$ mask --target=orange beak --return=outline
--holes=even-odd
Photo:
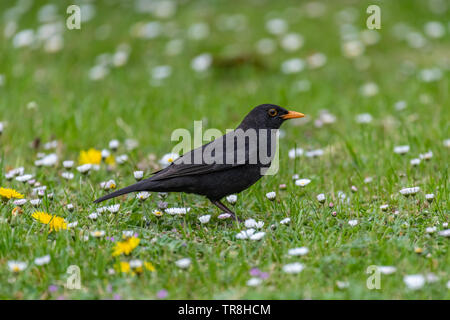
[[[304,114],[294,111],[289,111],[288,113],[280,117],[283,119],[286,119],[301,118],[305,116]]]

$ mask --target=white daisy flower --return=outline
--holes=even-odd
[[[104,65],[99,64],[92,67],[89,71],[89,78],[94,81],[100,80],[106,77],[109,73],[109,69]]]
[[[287,264],[282,267],[284,268],[282,268],[285,273],[294,274],[299,273],[304,269],[304,265],[300,263],[296,262],[295,263]]]
[[[405,196],[414,195],[420,191],[420,187],[412,187],[408,188],[404,188],[399,191],[401,194]]]
[[[133,237],[135,232],[132,230],[124,230],[123,232],[122,230],[122,235],[126,238],[128,238]]]
[[[24,183],[28,181],[33,178],[33,175],[29,174],[24,174],[26,175],[21,175],[16,177],[15,180],[20,182]]]
[[[227,202],[231,204],[235,204],[237,201],[237,195],[233,195],[235,194],[231,195],[230,195],[226,197]]]
[[[372,115],[368,113],[364,113],[356,116],[356,122],[359,123],[365,124],[367,123],[371,123],[373,119]]]
[[[292,148],[294,149],[290,149],[288,155],[290,159],[294,159],[303,155],[304,151],[302,148]]]
[[[51,259],[50,255],[46,255],[44,256],[35,258],[34,263],[39,266],[41,266],[45,264],[48,264],[49,263]]]
[[[75,221],[67,224],[68,228],[74,228],[78,225],[78,221]]]
[[[131,269],[134,269],[142,267],[143,263],[142,260],[136,259],[134,259],[129,261],[129,265]]]
[[[371,177],[367,177],[364,179],[364,183],[369,183],[373,181],[373,178]]]
[[[85,164],[80,166],[79,166],[76,168],[79,172],[84,174],[89,172],[92,168],[92,165],[90,164]]]
[[[62,162],[64,168],[69,169],[71,169],[74,165],[74,161],[70,160],[65,160],[64,162],[63,160],[63,164]]]
[[[245,220],[244,224],[246,228],[255,228],[259,229],[263,227],[264,226],[264,222],[262,221],[257,222],[256,220],[252,219],[248,219],[246,220]]]
[[[201,40],[207,38],[210,32],[209,29],[209,25],[205,23],[201,22],[197,23],[195,23],[188,28],[187,33],[188,37],[195,40]]]
[[[413,166],[418,166],[420,164],[421,160],[419,158],[415,158],[415,159],[410,160],[410,164]]]
[[[423,275],[419,274],[413,274],[415,275],[410,275],[404,276],[403,280],[407,287],[412,290],[416,290],[421,288],[424,286],[425,282],[425,278]]]
[[[192,209],[190,208],[185,208],[181,207],[183,208],[169,208],[165,209],[165,213],[172,215],[183,215],[190,211]]]
[[[42,201],[39,199],[34,199],[30,200],[30,203],[31,205],[36,207],[40,205]]]
[[[279,35],[283,34],[288,31],[288,26],[286,21],[282,19],[278,18],[273,18],[275,19],[268,20],[266,23],[266,28],[268,32],[275,35]]]
[[[142,171],[135,171],[133,172],[134,178],[138,181],[139,181],[143,178],[144,172]]]
[[[336,281],[336,284],[339,289],[344,289],[348,288],[350,284],[349,283],[348,281],[338,281],[340,280]]]
[[[120,208],[120,204],[114,204],[116,205],[111,205],[106,207],[106,211],[107,210],[111,213],[116,213],[118,212]]]
[[[227,219],[231,217],[231,214],[227,213],[223,213],[222,215],[221,213],[218,217],[218,219],[222,220]]]
[[[94,231],[93,231],[90,233],[92,237],[99,238],[104,236],[105,235],[105,231],[103,230],[96,230]]]
[[[354,219],[355,220],[349,220],[348,223],[351,227],[352,225],[352,227],[357,225],[358,224],[358,220]]]
[[[321,193],[322,194],[318,194],[317,197],[316,196],[318,202],[323,203],[327,200],[326,199],[325,194]]]
[[[43,145],[43,149],[45,150],[49,150],[57,148],[58,144],[58,141],[57,140],[53,140],[53,141],[48,142]]]
[[[185,269],[189,267],[191,263],[191,259],[189,258],[183,258],[181,259],[176,261],[175,264],[180,268]]]
[[[160,65],[162,66],[157,66],[152,69],[152,79],[158,81],[165,79],[171,76],[172,70],[171,66],[167,65]]]
[[[403,146],[398,146],[394,147],[394,153],[399,154],[405,154],[410,151],[410,146],[408,145],[401,145]]]
[[[388,275],[393,273],[396,272],[397,268],[393,266],[378,266],[378,271],[382,274]]]
[[[282,220],[281,219],[280,224],[286,224],[290,223],[291,219],[290,218],[286,218]]]
[[[256,241],[260,240],[265,236],[265,232],[259,232],[255,233],[250,236],[250,240]]]
[[[435,227],[427,227],[425,230],[426,233],[433,233],[437,231],[437,228]]]
[[[247,282],[247,286],[255,287],[260,285],[262,283],[262,279],[255,277],[250,278]]]
[[[136,196],[137,199],[143,201],[147,199],[149,196],[150,198],[151,193],[146,191],[144,191],[137,193]]]
[[[305,63],[304,62],[302,59],[298,58],[292,58],[294,59],[290,59],[283,62],[281,66],[281,71],[285,74],[290,74],[297,73],[301,72],[304,68]]]
[[[58,157],[55,153],[47,155],[40,159],[35,161],[35,165],[38,166],[50,167],[55,165],[56,164],[58,160]]]
[[[306,247],[300,247],[296,248],[290,249],[288,251],[288,255],[297,256],[301,256],[306,255],[309,251],[310,250]]]
[[[363,96],[370,97],[377,95],[379,91],[378,85],[376,83],[370,82],[365,84],[360,88],[360,92]]]
[[[311,158],[322,156],[324,153],[325,152],[321,149],[317,149],[315,150],[311,150],[306,152],[305,155],[306,157]]]
[[[236,238],[239,239],[247,239],[254,234],[255,230],[256,229],[250,229],[241,231],[237,234],[236,233]]]
[[[424,31],[427,36],[431,38],[440,38],[444,36],[445,34],[445,27],[441,22],[435,21],[429,21],[431,22],[427,22],[424,27]]]
[[[104,159],[108,158],[111,154],[109,150],[108,149],[104,149],[101,151],[101,155],[102,159]]]
[[[210,221],[211,215],[205,215],[201,216],[198,218],[201,223],[204,224],[208,223]]]
[[[309,179],[299,179],[295,181],[295,185],[303,187],[309,184],[312,181]]]
[[[434,199],[435,195],[433,194],[426,194],[425,197],[428,202],[432,202]]]
[[[70,172],[62,172],[61,175],[64,179],[69,180],[73,179],[74,178],[74,174]]]
[[[443,141],[443,145],[448,148],[450,148],[450,139],[447,139]]]
[[[100,187],[105,190],[108,190],[116,188],[116,184],[114,180],[107,180],[109,181],[102,182],[100,183]]]
[[[24,175],[24,167],[20,167],[18,168],[12,169],[7,172],[7,174],[15,176],[19,176]]]
[[[8,261],[8,266],[10,270],[11,271],[16,273],[21,271],[25,269],[27,267],[27,263],[26,262],[16,261]]]
[[[16,34],[13,39],[13,46],[16,48],[27,47],[32,45],[35,41],[35,34],[34,30],[30,29],[26,29],[16,33]]]
[[[428,151],[427,153],[421,154],[420,153],[419,158],[423,160],[427,160],[431,159],[433,155],[432,151]]]
[[[450,237],[450,229],[445,229],[447,230],[440,231],[438,234],[438,235],[446,237]]]
[[[350,58],[355,58],[362,55],[365,49],[364,45],[361,41],[357,40],[350,40],[352,41],[347,41],[343,43],[342,48],[342,52],[345,57]]]
[[[386,210],[390,207],[389,206],[388,204],[384,204],[380,206],[380,209],[383,211],[388,211]]]
[[[209,69],[213,61],[212,55],[208,53],[204,53],[195,57],[191,62],[191,67],[194,71],[199,72],[203,72]]]
[[[97,212],[95,212],[88,215],[88,217],[89,219],[96,220],[98,217],[99,216]]]
[[[16,199],[18,200],[14,200],[13,203],[16,206],[20,206],[24,205],[27,201],[27,199]]]
[[[109,144],[109,149],[113,150],[113,151],[117,150],[120,144],[120,142],[116,139],[114,139],[110,141]]]
[[[309,55],[306,59],[309,67],[312,69],[316,69],[321,67],[325,65],[327,61],[327,57],[325,54],[321,53],[316,53]]]
[[[179,155],[175,153],[167,153],[169,154],[165,154],[159,161],[159,164],[164,168],[168,166],[172,163],[177,159],[179,158]]]
[[[295,174],[292,176],[292,180],[298,180],[299,179],[299,175],[297,174]]]
[[[276,192],[272,191],[273,192],[266,193],[266,197],[270,200],[272,201],[273,200],[276,198]]]
[[[129,139],[125,139],[124,143],[127,151],[131,151],[137,148],[139,145],[138,141],[134,139],[128,138]]]
[[[420,71],[418,75],[419,79],[420,80],[424,82],[432,82],[440,80],[442,78],[443,74],[440,68],[431,68],[429,69],[424,69]]]
[[[303,46],[304,42],[304,40],[303,36],[297,33],[291,33],[284,35],[281,40],[281,47],[285,50],[289,52],[291,52],[295,51],[299,49]]]
[[[272,53],[274,52],[276,48],[276,44],[275,41],[269,38],[262,38],[264,39],[260,39],[256,44],[256,47],[257,51],[261,54],[267,55]]]
[[[159,210],[156,210],[156,209],[152,211],[152,214],[158,217],[161,217],[163,214],[163,212]]]
[[[74,209],[74,208],[73,204],[70,203],[66,205],[66,209],[70,211],[73,211]]]
[[[397,101],[394,105],[395,110],[399,111],[403,110],[407,108],[407,102],[403,100],[399,101]]]
[[[118,164],[122,164],[126,162],[127,160],[128,162],[128,155],[124,154],[123,154],[121,155],[120,155],[116,157],[116,161]]]

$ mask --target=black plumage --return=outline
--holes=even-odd
[[[235,214],[220,201],[225,196],[243,191],[259,180],[264,174],[263,170],[269,167],[274,156],[276,141],[274,134],[286,119],[304,117],[303,114],[285,109],[276,105],[264,104],[256,107],[246,116],[238,127],[233,131],[183,155],[166,168],[156,172],[149,178],[104,196],[94,201],[96,203],[125,194],[139,191],[162,192],[181,192],[198,194],[206,197],[219,208],[235,217]]]

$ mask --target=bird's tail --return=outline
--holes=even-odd
[[[139,182],[121,189],[106,195],[95,200],[94,203],[99,203],[105,200],[111,199],[121,195],[127,194],[132,192],[141,191],[145,190],[148,186],[148,181],[144,180]]]

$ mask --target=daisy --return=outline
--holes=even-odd
[[[402,100],[401,101],[397,101],[394,105],[395,110],[399,111],[403,110],[407,108],[407,102]]]
[[[152,214],[158,217],[161,217],[163,214],[163,212],[159,210],[156,210],[156,209],[152,211]]]
[[[30,199],[30,204],[35,207],[39,206],[41,204],[42,200],[38,199],[32,199],[31,201]]]
[[[137,180],[135,181],[140,181],[143,177],[144,172],[142,171],[135,171],[133,172],[134,178]]]
[[[223,213],[219,215],[218,218],[218,219],[222,220],[227,219],[231,217],[231,214],[227,213]]]
[[[116,213],[118,212],[120,208],[120,204],[114,204],[116,205],[111,205],[106,207],[106,211],[107,210],[111,213]]]
[[[438,234],[438,235],[446,237],[450,237],[450,229],[445,229],[447,230],[440,231]]]
[[[86,164],[79,166],[75,169],[78,169],[76,170],[83,174],[87,174],[92,168],[93,166],[90,164]]]
[[[210,32],[209,29],[209,25],[205,23],[201,22],[197,23],[195,23],[190,26],[187,31],[187,33],[188,37],[194,40],[201,40],[207,38]]]
[[[348,281],[338,281],[340,280],[336,281],[336,284],[339,289],[344,289],[348,288],[350,284],[349,283]]]
[[[201,216],[198,218],[201,223],[204,224],[209,222],[211,217],[211,215],[205,215]]]
[[[318,202],[323,203],[326,201],[326,198],[324,194],[322,193],[320,194],[318,194],[317,197],[316,196]]]
[[[25,174],[25,175],[18,176],[14,179],[17,181],[24,183],[28,181],[33,178],[33,175],[29,174]]]
[[[114,150],[112,151],[116,151],[118,148],[120,144],[120,142],[116,139],[114,139],[110,141],[109,144],[109,149]]]
[[[433,194],[426,194],[425,197],[427,201],[431,203],[432,202],[433,202],[435,195]]]
[[[415,158],[415,159],[410,160],[410,164],[413,166],[418,166],[420,164],[421,160],[419,158]]]
[[[102,182],[100,183],[100,187],[105,190],[115,189],[116,188],[116,184],[114,180],[107,180],[109,181]]]
[[[17,273],[23,270],[27,267],[27,263],[26,262],[16,261],[8,261],[8,266],[11,272]]]
[[[237,201],[237,195],[230,195],[226,197],[227,202],[231,204],[235,204]]]
[[[183,215],[190,211],[191,208],[167,208],[166,210],[165,208],[165,213],[167,213],[171,215]]]
[[[267,31],[272,34],[277,35],[283,34],[287,31],[288,27],[287,22],[284,20],[279,18],[275,18],[267,21],[265,26],[266,26]]]
[[[398,146],[394,147],[394,153],[399,154],[404,154],[408,152],[409,152],[410,148],[410,146],[408,145],[401,145],[403,146]]]
[[[255,233],[250,236],[250,240],[256,241],[260,240],[265,236],[265,232],[259,232]]]
[[[281,47],[285,50],[289,52],[291,52],[295,51],[299,49],[303,46],[304,42],[304,40],[303,36],[297,33],[291,33],[284,35],[281,40]]]
[[[431,22],[427,22],[424,27],[424,31],[427,36],[431,38],[440,38],[444,36],[445,34],[445,27],[441,22],[435,21],[429,21]]]
[[[386,210],[390,207],[389,206],[388,204],[383,204],[385,205],[381,205],[380,208],[382,211],[388,211]]]
[[[99,238],[104,236],[105,235],[105,231],[101,230],[96,230],[94,231],[93,231],[90,233],[92,237]]]
[[[281,219],[280,224],[284,224],[282,225],[290,223],[291,219],[290,218],[286,218],[282,220]]]
[[[378,266],[378,270],[380,273],[388,275],[393,273],[396,272],[397,268],[393,266]]]
[[[70,204],[70,203],[66,205],[66,209],[69,211],[73,211],[74,209],[74,208],[73,204]]]
[[[176,266],[180,268],[185,269],[189,267],[191,263],[191,259],[189,258],[184,258],[180,259],[175,262]]]
[[[294,159],[303,155],[304,151],[302,148],[294,148],[289,150],[288,155],[290,159]]]
[[[99,216],[97,212],[95,212],[90,214],[89,213],[88,218],[92,220],[96,220],[98,217]]]
[[[416,290],[422,288],[425,283],[425,278],[423,275],[419,274],[416,274],[412,275],[408,275],[404,276],[403,280],[407,287],[412,290]]]
[[[282,267],[284,268],[282,268],[285,273],[294,274],[299,273],[304,269],[304,265],[300,263],[296,262],[295,263],[287,264]]]
[[[308,56],[306,60],[307,60],[308,66],[312,69],[320,68],[326,64],[327,58],[325,54],[321,53],[315,53],[309,56]]]
[[[15,206],[19,206],[19,207],[24,205],[27,201],[27,199],[17,199],[19,200],[14,200],[13,203]]]
[[[62,172],[61,175],[64,179],[68,180],[72,180],[74,178],[74,174],[70,172]]]
[[[429,160],[431,159],[433,155],[432,151],[428,151],[427,153],[421,154],[419,156],[420,159],[425,160]]]
[[[118,164],[124,164],[127,160],[128,162],[128,155],[124,154],[117,156],[115,160],[116,160]]]
[[[75,221],[67,224],[68,228],[74,228],[78,225],[78,221]]]
[[[305,154],[306,157],[311,158],[322,156],[324,153],[325,152],[321,149],[317,149],[315,150],[307,151]]]
[[[304,64],[305,65],[303,60],[299,58],[292,58],[294,59],[290,59],[283,62],[281,66],[281,71],[285,74],[290,74],[297,73],[301,72],[304,68]]]
[[[272,201],[275,200],[276,196],[276,192],[272,191],[273,192],[266,193],[266,197],[270,200]]]
[[[247,239],[254,234],[255,230],[256,229],[247,229],[249,230],[244,230],[240,232],[237,235],[236,233],[236,238],[239,239]]]
[[[306,247],[298,247],[300,248],[296,248],[290,249],[288,251],[288,255],[297,256],[301,256],[306,255],[309,251],[310,250]]]
[[[137,193],[136,196],[137,199],[143,201],[150,197],[151,193],[149,192],[144,191]]]
[[[262,221],[256,222],[256,220],[252,219],[248,219],[246,220],[245,220],[244,224],[246,228],[255,228],[259,229],[263,227],[264,226],[264,222]]]
[[[364,183],[369,183],[373,181],[373,178],[371,177],[367,177],[364,179]]]
[[[58,157],[55,153],[47,155],[40,159],[35,161],[35,165],[39,167],[40,166],[49,167],[53,166],[57,163],[58,159]]]
[[[351,227],[352,225],[352,227],[357,225],[358,224],[358,220],[354,219],[356,220],[349,220],[348,223]]]
[[[63,164],[62,162],[64,168],[67,169],[71,169],[74,165],[74,161],[70,160],[65,160],[64,162],[63,160]]]
[[[425,230],[426,233],[432,233],[436,232],[437,228],[435,227],[427,227]]]
[[[128,238],[134,236],[134,231],[132,230],[125,230],[121,232],[123,233],[122,234],[124,238]]]
[[[420,187],[412,187],[408,188],[405,188],[400,190],[399,192],[403,195],[405,196],[414,195],[418,192],[420,191]]]
[[[365,47],[363,43],[357,40],[353,40],[351,41],[347,41],[343,43],[342,48],[343,55],[348,58],[355,58],[362,55],[365,49]]]
[[[371,114],[367,113],[363,113],[356,116],[356,121],[357,123],[366,124],[372,122],[373,118]]]
[[[137,140],[128,138],[129,139],[125,139],[124,143],[127,151],[131,151],[135,149],[139,146],[139,144]]]
[[[203,72],[209,69],[213,61],[212,55],[208,53],[203,53],[203,54],[196,56],[191,62],[191,67],[194,71],[199,72]]]
[[[276,45],[275,41],[269,38],[262,38],[264,39],[260,39],[256,44],[256,47],[257,51],[261,54],[267,55],[271,54],[275,51],[276,47]]]
[[[260,285],[262,283],[262,279],[255,277],[250,278],[247,282],[247,286],[255,287]]]
[[[48,264],[49,263],[51,259],[50,255],[46,255],[44,256],[35,258],[34,263],[39,266],[41,266],[45,264]]]
[[[179,155],[174,153],[169,153],[167,154],[166,154],[159,160],[159,164],[164,168],[168,166],[178,158],[179,158]]]
[[[312,181],[309,179],[300,179],[295,181],[295,185],[303,187],[309,184]]]

